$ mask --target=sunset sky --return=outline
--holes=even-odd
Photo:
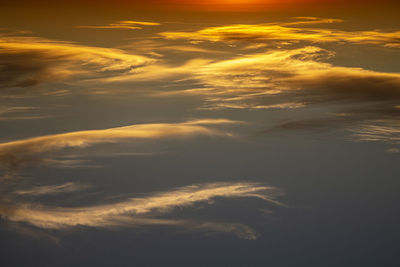
[[[329,266],[399,266],[400,232],[399,222],[400,156],[400,7],[397,1],[287,0],[196,0],[34,1],[16,0],[0,4],[0,266]]]

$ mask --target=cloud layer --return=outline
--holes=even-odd
[[[216,61],[204,60],[192,60],[179,67],[171,67],[159,65],[150,66],[148,74],[135,74],[113,79],[113,81],[131,82],[136,80],[151,79],[167,79],[184,75],[194,81],[195,88],[180,90],[167,90],[159,92],[155,95],[162,96],[187,95],[204,97],[209,108],[281,109],[290,109],[325,103],[340,103],[344,104],[353,103],[363,104],[368,103],[384,103],[388,111],[396,107],[400,101],[400,73],[379,72],[356,67],[340,67],[322,61],[335,55],[331,52],[313,45],[301,48],[293,49],[272,49],[265,52],[238,56],[232,59]]]

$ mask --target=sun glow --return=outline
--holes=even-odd
[[[195,7],[203,9],[218,9],[220,8],[225,10],[241,8],[250,8],[256,6],[274,5],[283,1],[273,0],[266,0],[268,1],[262,0],[190,0],[192,1],[184,0],[172,0],[170,1],[178,6]],[[287,0],[283,2],[291,1]]]

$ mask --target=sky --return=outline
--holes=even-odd
[[[400,232],[399,224],[400,130],[400,26],[398,17],[399,4],[394,1],[230,0],[210,1],[158,0],[142,1],[17,1],[0,4],[0,266],[359,266],[399,266]]]

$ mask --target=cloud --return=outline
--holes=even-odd
[[[124,20],[126,21],[121,21],[118,23],[131,24],[147,26],[157,26],[161,25],[161,23],[155,22],[150,22],[138,21]]]
[[[87,185],[70,182],[59,185],[39,186],[31,188],[32,189],[23,190],[19,190],[14,193],[18,195],[29,196],[33,196],[50,195],[54,195],[62,193],[69,193],[78,191],[86,189],[90,186]]]
[[[51,117],[50,115],[42,114],[34,114],[34,112],[38,110],[37,109],[36,107],[24,106],[0,106],[0,121],[17,120],[25,120],[42,119]]]
[[[203,135],[208,136],[230,136],[230,134],[209,126],[213,125],[234,124],[240,122],[224,119],[200,119],[198,120],[188,121],[181,123],[139,124],[121,127],[98,130],[79,131],[36,137],[2,143],[0,143],[0,162],[10,170],[17,168],[22,164],[32,163],[41,164],[49,163],[58,165],[59,163],[68,165],[78,163],[82,163],[81,161],[49,159],[45,157],[41,158],[33,157],[37,154],[47,153],[65,148],[81,148],[103,143],[113,143],[127,141],[146,139],[154,139],[184,137],[199,136]]]
[[[353,133],[353,138],[357,141],[361,141],[376,142],[385,143],[391,145],[395,145],[400,146],[400,124],[398,120],[390,119],[383,119],[379,120],[368,121],[359,126],[348,129]],[[397,152],[398,148],[393,148],[388,152]]]
[[[282,23],[281,24],[286,26],[299,25],[303,25],[322,24],[326,24],[339,23],[344,21],[341,19],[326,18],[310,17],[293,17],[292,19],[296,20],[298,21]]]
[[[187,68],[188,63],[181,67],[189,73],[193,68],[192,78],[200,82],[204,88],[199,88],[177,91],[171,91],[159,92],[160,96],[181,94],[186,95],[203,95],[212,107],[251,108],[299,108],[312,104],[342,102],[362,103],[369,102],[400,102],[400,73],[379,72],[358,68],[334,66],[328,63],[321,62],[321,59],[333,56],[332,52],[316,47],[306,47],[298,49],[282,50],[275,50],[243,56],[232,59],[213,62],[197,62],[197,67]]]
[[[369,44],[380,45],[394,48],[399,46],[400,42],[399,37],[400,31],[390,32],[385,32],[377,30],[365,31],[346,31],[334,29],[290,27],[295,26],[324,23],[329,23],[342,22],[338,19],[323,19],[312,18],[296,22],[282,23],[250,24],[238,24],[223,26],[205,28],[197,31],[191,31],[181,32],[177,31],[163,32],[159,34],[166,39],[185,39],[197,41],[225,42],[240,41],[254,41],[261,42],[274,40],[281,41],[281,40],[294,42],[303,41],[314,43],[345,42],[356,44]]]
[[[69,182],[61,185],[50,185],[38,186],[16,190],[11,194],[7,191],[0,199],[0,217],[7,221],[42,229],[64,230],[76,227],[127,227],[157,225],[180,227],[188,231],[200,231],[221,233],[231,233],[241,238],[252,240],[257,238],[257,233],[251,228],[240,223],[228,223],[205,221],[190,218],[172,219],[163,216],[178,208],[190,207],[196,204],[206,202],[210,204],[221,198],[238,198],[249,197],[261,199],[277,205],[282,205],[275,198],[277,192],[275,188],[264,186],[254,183],[213,183],[189,186],[166,192],[152,194],[146,197],[132,198],[115,203],[92,206],[84,206],[68,208],[64,207],[53,207],[40,204],[21,202],[13,196],[23,197],[27,196],[34,197],[48,195],[57,195],[63,193],[71,193],[88,188],[86,185]],[[11,165],[16,165],[40,158],[32,157],[36,154],[46,153],[68,147],[85,147],[105,142],[117,142],[126,140],[147,139],[201,135],[230,135],[211,126],[216,125],[229,124],[238,122],[222,119],[201,119],[180,123],[145,124],[100,130],[82,131],[31,138],[0,144],[1,160]]]
[[[143,28],[139,26],[158,26],[162,24],[155,22],[129,21],[131,20],[127,21],[119,21],[115,23],[112,23],[108,25],[102,26],[77,26],[77,28],[100,29],[121,29],[134,30],[141,29]]]
[[[336,114],[346,114],[346,116],[322,116],[315,118],[310,117],[287,120],[271,127],[266,132],[274,130],[311,129],[339,127],[344,126],[350,122],[357,124],[373,119],[377,119],[383,116],[390,119],[396,118],[400,113],[400,73],[381,72],[355,67],[342,67],[323,62],[324,59],[333,57],[334,53],[315,46],[308,46],[295,49],[272,49],[265,52],[239,56],[226,60],[193,59],[180,66],[169,67],[155,64],[149,67],[154,71],[124,76],[121,81],[130,81],[152,79],[176,79],[188,81],[197,87],[180,90],[165,90],[156,92],[152,95],[159,97],[172,97],[178,95],[202,97],[205,101],[204,109],[296,109],[310,107],[324,108],[326,112],[332,112],[329,108]]]
[[[147,57],[137,55],[129,54],[122,50],[110,48],[106,48],[87,46],[72,43],[57,41],[34,37],[0,37],[0,88],[25,87],[33,86],[45,82],[52,82],[61,80],[72,77],[78,78],[91,77],[101,74],[103,76],[119,74],[156,62],[155,60]]]
[[[0,170],[2,169],[1,167],[5,168],[8,172],[12,172],[19,169],[22,166],[51,166],[55,168],[80,168],[84,167],[86,168],[90,167],[93,168],[94,166],[86,164],[89,162],[87,160],[77,159],[65,159],[41,157],[31,156],[23,153],[17,154],[8,153],[0,154]]]
[[[250,227],[246,225],[238,223],[229,223],[201,222],[194,222],[186,221],[185,223],[187,228],[191,227],[190,228],[191,231],[196,230],[201,230],[209,232],[214,232],[231,233],[235,235],[240,238],[250,240],[255,240],[259,237],[256,231]]]
[[[208,59],[195,58],[186,62],[182,65],[171,65],[164,63],[155,64],[144,67],[140,69],[140,71],[133,70],[123,75],[116,75],[112,77],[106,78],[94,79],[93,82],[96,83],[121,83],[140,82],[159,81],[167,79],[180,79],[177,81],[181,81],[187,79],[193,79],[192,74],[201,67],[213,61]]]
[[[386,113],[392,112],[394,107],[400,104],[400,73],[381,72],[355,67],[348,67],[336,66],[322,61],[334,56],[333,52],[314,46],[307,46],[302,48],[290,49],[272,49],[265,52],[242,55],[226,60],[216,60],[196,58],[188,61],[180,66],[174,66],[163,64],[156,64],[146,67],[139,73],[132,72],[122,76],[103,79],[102,82],[123,82],[127,83],[142,81],[185,81],[193,88],[178,90],[169,89],[150,92],[153,96],[166,97],[181,95],[202,97],[205,101],[204,109],[230,108],[237,109],[296,109],[321,104],[356,104],[381,103]],[[379,113],[383,112],[375,110]]]
[[[158,193],[145,197],[137,198],[133,198],[117,203],[94,206],[70,208],[53,207],[29,204],[6,204],[0,205],[0,215],[8,220],[13,222],[26,223],[40,228],[61,230],[79,226],[98,227],[127,227],[139,225],[168,225],[222,232],[232,232],[243,238],[250,239],[255,239],[257,234],[250,228],[241,224],[229,224],[209,222],[205,222],[187,219],[178,220],[164,219],[159,217],[177,208],[189,207],[198,203],[207,202],[211,205],[211,201],[221,198],[242,198],[247,197],[258,198],[276,204],[281,204],[274,199],[277,193],[275,188],[253,183],[243,182],[245,183],[213,183],[201,185],[193,185],[162,193]]]
[[[0,143],[0,154],[17,153],[32,154],[41,153],[68,147],[85,147],[100,143],[109,143],[132,139],[155,139],[169,137],[180,137],[198,135],[226,135],[220,131],[204,126],[210,124],[229,124],[238,122],[224,119],[204,119],[202,120],[196,120],[179,123],[140,124],[128,126],[98,130],[79,131],[31,138],[3,143]]]

